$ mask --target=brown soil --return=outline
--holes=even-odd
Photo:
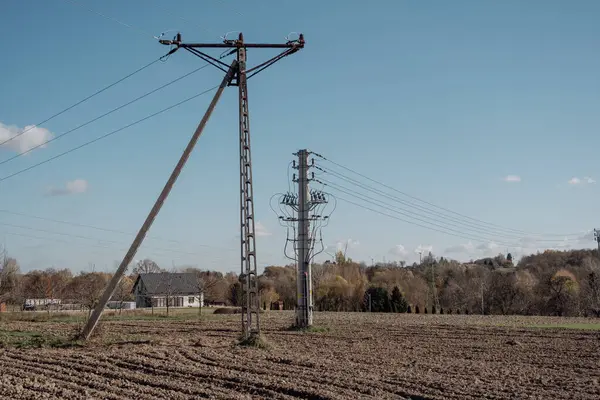
[[[263,334],[270,344],[267,349],[238,346],[240,322],[238,316],[218,316],[205,321],[112,321],[104,323],[101,336],[82,348],[0,349],[0,399],[195,399],[199,398],[236,399],[263,398],[351,399],[599,399],[600,393],[600,331],[527,328],[538,324],[581,322],[564,319],[513,317],[490,317],[455,315],[416,315],[325,313],[316,313],[315,322],[324,332],[298,332],[287,330],[294,316],[287,312],[271,312],[261,315]],[[14,322],[0,327],[5,330],[35,331],[60,335],[73,333],[73,324]]]

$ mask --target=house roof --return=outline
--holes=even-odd
[[[181,294],[185,295],[190,294],[197,294],[199,289],[197,283],[197,279],[195,273],[180,273],[163,272],[159,273],[152,273],[140,274],[135,282],[134,289],[142,282],[146,293],[149,295],[174,294]]]

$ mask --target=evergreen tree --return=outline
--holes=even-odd
[[[365,298],[370,295],[371,303],[371,312],[391,312],[390,298],[388,293],[385,288],[376,288],[375,287],[367,289]]]
[[[392,312],[401,313],[406,313],[408,308],[408,304],[397,286],[395,286],[392,291],[390,302],[391,304],[391,308]]]

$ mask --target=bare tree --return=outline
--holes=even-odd
[[[20,269],[16,259],[8,257],[7,251],[3,248],[0,248],[0,303],[11,300],[14,303],[17,297],[17,292],[19,288],[19,277]]]
[[[127,276],[123,276],[119,282],[116,289],[114,294],[113,299],[118,302],[119,314],[123,313],[122,312],[124,302],[133,300],[133,296],[131,292],[133,287],[134,282],[131,278]]]
[[[144,259],[137,262],[132,272],[137,275],[147,273],[159,273],[164,271],[159,267],[157,263],[150,259]]]
[[[173,267],[171,271],[167,272],[161,272],[161,276],[162,288],[164,289],[166,310],[166,315],[169,316],[169,310],[172,305],[178,306],[173,301],[179,294],[179,286],[177,285],[176,278],[178,277],[177,270]]]

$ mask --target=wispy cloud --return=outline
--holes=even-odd
[[[398,256],[403,257],[407,255],[408,253],[404,245],[398,244],[391,249],[390,248],[389,253]]]
[[[272,234],[260,221],[257,221],[255,224],[255,233],[257,237],[261,237],[273,235]]]
[[[592,178],[590,177],[585,177],[582,179],[581,179],[577,177],[573,177],[567,182],[571,185],[576,185],[593,184],[597,182]]]
[[[47,129],[31,125],[25,126],[23,129],[13,125],[9,126],[0,122],[0,144],[12,138],[15,138],[0,146],[2,148],[10,150],[14,152],[22,153],[38,146],[44,147],[44,143],[51,139],[54,135]]]
[[[419,245],[414,249],[414,253],[421,253],[425,254],[433,251],[433,246],[431,245]]]
[[[58,196],[76,194],[84,193],[88,190],[89,186],[88,182],[83,179],[74,179],[76,180],[66,182],[65,186],[56,188],[52,187],[47,190],[47,196]]]
[[[511,183],[517,182],[521,182],[521,177],[517,175],[508,175],[502,179],[504,180],[503,181]]]

